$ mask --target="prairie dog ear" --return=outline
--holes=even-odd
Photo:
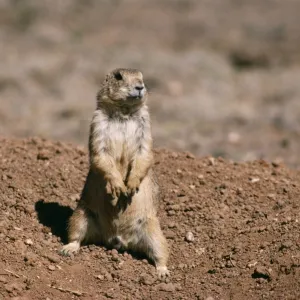
[[[116,70],[113,74],[115,79],[119,81],[122,80],[123,80],[122,73],[121,75],[120,71]]]

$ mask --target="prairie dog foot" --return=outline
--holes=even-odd
[[[60,249],[60,254],[65,256],[69,256],[74,253],[78,252],[78,251],[80,247],[80,243],[76,241],[72,242],[67,244],[68,245],[63,246],[61,250]]]
[[[166,266],[159,266],[155,269],[157,270],[158,278],[163,281],[167,279],[166,278],[170,276],[170,273]]]

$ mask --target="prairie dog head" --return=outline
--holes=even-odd
[[[141,72],[135,69],[118,68],[107,74],[105,79],[99,92],[97,98],[99,104],[102,103],[111,104],[124,107],[125,106],[137,106],[141,105],[146,101],[147,95],[147,91],[143,81],[143,76]]]

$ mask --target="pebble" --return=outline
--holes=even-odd
[[[26,253],[27,246],[26,246],[24,242],[20,240],[16,240],[14,244],[16,251],[17,251],[23,255]]]
[[[208,160],[208,165],[213,166],[215,165],[215,158],[213,157],[209,157]]]
[[[176,214],[174,210],[170,210],[167,212],[168,216],[172,216]]]
[[[38,153],[37,158],[39,160],[49,160],[50,156],[50,155],[49,151],[45,150],[42,150]]]
[[[292,247],[293,246],[293,242],[291,240],[287,240],[287,241],[282,242],[281,247],[281,249],[288,249]]]
[[[171,223],[168,223],[167,227],[168,225],[168,228],[172,228],[176,227],[176,224],[173,222],[169,222]]]
[[[283,208],[285,204],[285,202],[284,201],[280,199],[280,200],[277,201],[277,204],[278,208]]]
[[[107,298],[112,299],[116,298],[115,297],[113,293],[113,291],[109,291],[104,294]]]
[[[10,293],[11,293],[16,290],[16,291],[20,291],[19,292],[23,290],[25,287],[25,285],[20,283],[13,283],[9,284],[6,284],[5,286],[5,290]]]
[[[168,239],[175,239],[176,235],[173,231],[168,231],[166,232],[165,233],[165,237]]]
[[[49,265],[48,268],[49,270],[54,271],[56,269],[55,266],[51,265]]]
[[[112,256],[112,260],[115,261],[119,261],[120,260],[117,250],[113,249],[111,254]]]
[[[270,279],[270,272],[267,270],[268,269],[262,266],[257,266],[254,271],[253,276],[257,278]]]
[[[157,285],[157,289],[161,291],[170,292],[175,292],[176,289],[174,284],[170,283],[161,283]]]
[[[5,283],[7,283],[7,279],[3,276],[0,276],[0,282]]]
[[[258,262],[254,260],[252,261],[250,261],[247,265],[248,268],[251,268],[257,265]]]
[[[188,152],[186,153],[186,157],[191,159],[195,159],[195,157],[192,153]]]
[[[261,179],[254,177],[249,179],[251,183],[255,183],[261,181],[259,180]]]
[[[60,257],[56,255],[50,254],[45,256],[50,262],[55,263],[59,263],[60,261]]]
[[[157,279],[155,279],[151,276],[149,274],[143,273],[142,275],[141,273],[140,281],[142,284],[147,285],[152,285],[155,281]]]
[[[97,275],[96,278],[102,281],[103,279],[104,281],[104,276],[102,275]]]
[[[238,189],[237,187],[236,193],[237,195],[241,195],[243,191],[243,189],[239,187]]]
[[[110,273],[106,272],[105,274],[105,278],[109,281],[112,281],[113,279],[112,275]]]
[[[170,210],[179,211],[180,209],[180,205],[176,204],[172,205],[171,205],[166,209]]]
[[[24,256],[24,260],[27,265],[31,265],[32,266],[36,265],[36,264],[38,260],[38,259],[37,255],[31,252],[27,252]]]
[[[188,233],[187,231],[185,238],[187,242],[193,242],[195,239],[193,233],[189,231]]]
[[[29,245],[33,245],[33,241],[30,239],[26,239],[25,244]]]

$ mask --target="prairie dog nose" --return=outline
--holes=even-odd
[[[141,91],[144,89],[144,85],[136,85],[135,88],[136,90]]]

